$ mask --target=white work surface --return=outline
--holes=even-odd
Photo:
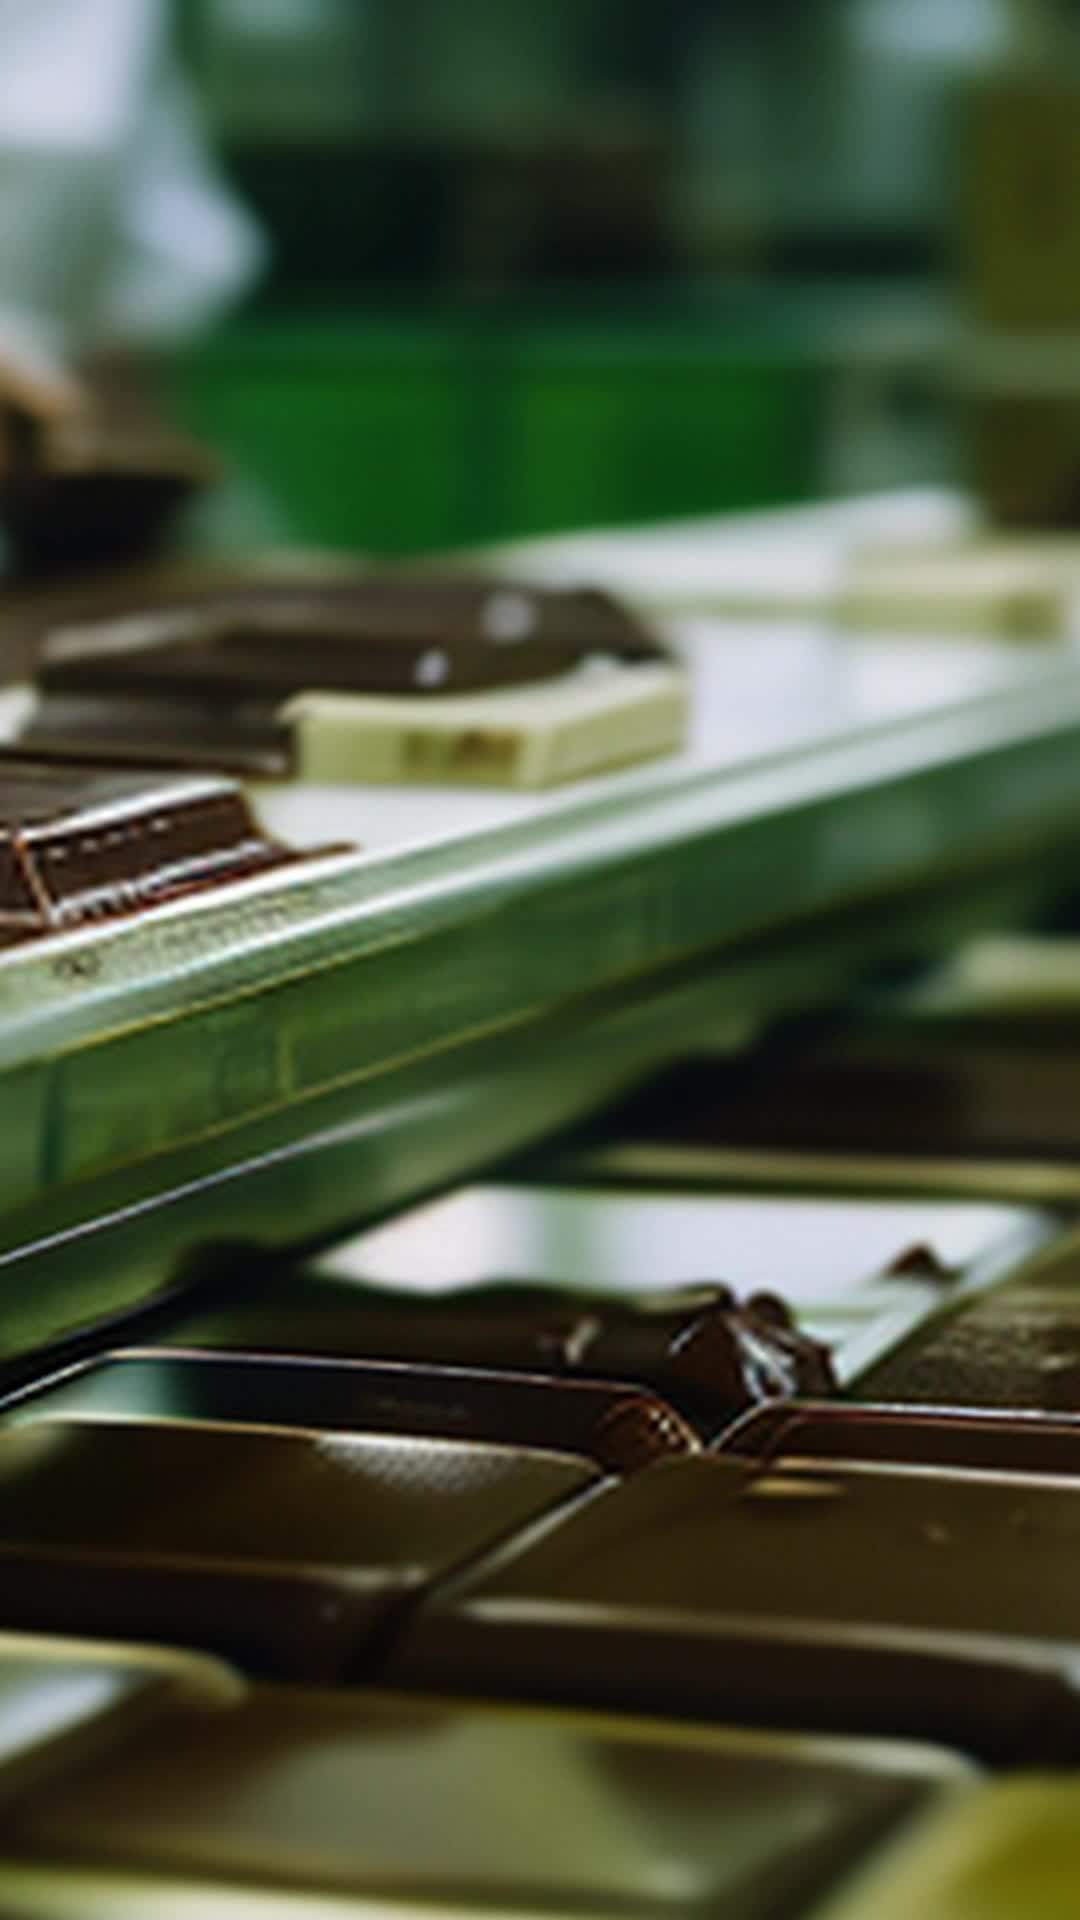
[[[1077,635],[1020,639],[999,634],[861,631],[837,623],[830,608],[854,554],[866,547],[947,542],[973,529],[973,511],[955,494],[929,489],[812,507],[692,520],[655,528],[589,532],[521,543],[482,557],[484,564],[510,576],[546,584],[603,586],[629,600],[681,654],[693,679],[690,738],[683,753],[539,794],[439,787],[259,787],[255,798],[268,827],[301,845],[351,836],[372,854],[437,843],[561,811],[589,794],[626,795],[661,789],[675,777],[740,766],[919,713],[956,706],[1011,684],[1028,685],[1048,667],[1080,656]],[[745,612],[715,612],[708,603],[745,601]]]

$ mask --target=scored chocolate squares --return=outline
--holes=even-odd
[[[26,1393],[9,1410],[9,1418],[22,1421],[60,1414],[87,1418],[227,1422],[484,1443],[583,1459],[612,1474],[639,1471],[659,1458],[699,1450],[701,1442],[686,1421],[659,1397],[636,1388],[459,1367],[435,1367],[262,1354],[152,1349],[121,1352],[70,1369],[56,1382]]]
[[[61,1920],[125,1920],[165,1911],[204,1920],[240,1913],[311,1917],[354,1909],[453,1915],[478,1912],[600,1920],[645,1911],[696,1920],[790,1920],[900,1831],[920,1823],[969,1786],[969,1768],[949,1754],[924,1747],[737,1732],[428,1699],[419,1703],[367,1691],[345,1694],[262,1685],[214,1711],[177,1705],[101,1748],[62,1754],[30,1791],[6,1786],[0,1757],[0,1910]]]
[[[661,1463],[639,1477],[612,1486],[445,1588],[405,1624],[383,1671],[397,1684],[561,1701],[754,1724],[791,1725],[942,1740],[994,1760],[1080,1756],[1080,1695],[1075,1682],[1080,1629],[1080,1478],[911,1471],[911,1467],[778,1457],[765,1465],[718,1455]]]
[[[1028,1414],[1080,1414],[1080,1239],[1070,1231],[1022,1271],[944,1314],[880,1357],[855,1386],[856,1398],[901,1404],[1003,1409]]]
[[[240,790],[228,779],[212,777],[163,777],[74,765],[61,767],[0,755],[0,946],[131,914],[169,901],[316,857],[298,854],[262,832]]]
[[[157,1641],[219,1653],[252,1670],[338,1680],[365,1674],[396,1612],[434,1580],[598,1482],[597,1469],[580,1459],[477,1443],[323,1431],[57,1418],[0,1431],[0,1627]]]

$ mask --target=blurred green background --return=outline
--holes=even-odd
[[[805,498],[814,490],[820,380],[812,364],[778,344],[765,348],[750,335],[725,339],[685,318],[598,320],[574,325],[528,313],[477,322],[451,314],[374,311],[345,317],[332,311],[275,315],[235,325],[190,359],[182,374],[181,393],[185,416],[270,488],[298,538],[399,552],[515,536],[573,525],[621,522]]]
[[[297,538],[403,552],[566,527],[716,511],[950,474],[950,440],[935,369],[948,325],[949,158],[959,90],[1010,43],[1012,0],[187,0],[179,13],[190,63],[229,172],[270,235],[273,264],[254,302],[185,360],[177,374],[183,412],[275,496]]]

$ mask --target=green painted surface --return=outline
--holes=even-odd
[[[296,540],[400,552],[466,544],[583,524],[614,523],[803,499],[814,491],[823,374],[781,342],[755,343],[725,337],[722,329],[660,319],[570,327],[534,319],[350,320],[311,316],[247,321],[205,346],[181,367],[178,384],[180,411],[276,500]]]

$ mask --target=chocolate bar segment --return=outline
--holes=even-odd
[[[705,1435],[714,1433],[750,1405],[776,1395],[818,1396],[832,1391],[836,1383],[826,1347],[797,1328],[788,1307],[775,1295],[761,1293],[740,1304],[724,1285],[623,1296],[540,1283],[498,1283],[426,1295],[296,1273],[271,1274],[211,1314],[177,1322],[168,1338],[191,1348],[214,1347],[359,1357],[441,1368],[471,1366],[517,1374],[546,1374],[562,1379],[632,1382],[664,1401]]]
[[[193,1920],[219,1920],[238,1896],[253,1915],[272,1896],[274,1915],[311,1915],[320,1893],[357,1901],[357,1911],[547,1916],[579,1920],[662,1914],[692,1920],[790,1920],[901,1827],[926,1816],[967,1781],[968,1769],[947,1754],[901,1746],[670,1727],[546,1712],[259,1686],[232,1709],[212,1716],[191,1713],[117,1746],[106,1758],[70,1764],[36,1791],[0,1805],[0,1906],[14,1913],[30,1887],[55,1920],[86,1914],[76,1903],[90,1885],[114,1920],[181,1908]]]
[[[1071,1232],[1024,1271],[934,1319],[868,1370],[857,1384],[856,1398],[901,1404],[1008,1409],[1026,1413],[1080,1414],[1080,1240]]]
[[[791,1402],[752,1410],[721,1437],[719,1448],[762,1465],[784,1461],[861,1462],[992,1473],[1063,1475],[1080,1479],[1080,1415],[1052,1417],[1029,1412],[977,1411],[952,1408]]]
[[[291,702],[302,696],[386,696],[436,704],[450,697],[556,682],[600,659],[610,666],[664,666],[669,654],[627,610],[601,592],[551,590],[455,575],[436,577],[402,572],[336,582],[219,587],[81,619],[69,608],[66,623],[44,636],[37,672],[38,704],[23,733],[23,743],[43,751],[174,764],[207,764],[211,755],[229,768],[267,773],[290,771],[296,752]]]
[[[428,1583],[595,1482],[596,1471],[579,1460],[472,1443],[221,1426],[45,1419],[0,1432],[0,1627],[158,1641],[213,1651],[247,1668],[323,1680],[361,1675],[391,1618]]]
[[[546,1185],[537,1180],[476,1185],[426,1204],[339,1246],[306,1267],[273,1272],[258,1255],[239,1255],[212,1303],[175,1321],[167,1341],[193,1347],[229,1347],[546,1372],[561,1377],[636,1381],[675,1406],[708,1438],[757,1401],[792,1395],[817,1398],[858,1373],[970,1280],[1013,1269],[1056,1225],[1030,1208],[927,1200],[889,1202],[737,1194],[668,1187]],[[491,1278],[546,1272],[550,1279]],[[714,1275],[738,1281],[738,1296]]]
[[[0,760],[0,944],[129,914],[192,892],[280,867],[298,857],[260,831],[240,791],[228,779],[195,777],[149,780],[144,775],[52,766],[9,758]]]
[[[153,1350],[120,1352],[69,1371],[59,1383],[24,1396],[12,1413],[20,1420],[60,1414],[94,1418],[230,1422],[472,1442],[582,1458],[613,1474],[640,1470],[659,1458],[700,1449],[695,1431],[666,1402],[639,1389],[476,1370],[259,1355]]]
[[[1080,1157],[1080,1107],[1075,1096],[1080,1064],[1080,1037],[1073,1035],[1072,1046],[1025,1044],[1023,1040],[902,1029],[864,1030],[816,1047],[761,1052],[730,1062],[703,1062],[680,1071],[617,1122],[622,1139],[725,1149],[752,1148],[868,1156],[909,1154],[922,1157]]]
[[[716,1456],[666,1463],[610,1489],[442,1595],[409,1623],[388,1669],[396,1681],[425,1688],[452,1683],[459,1688],[760,1724],[789,1724],[947,1740],[988,1757],[1080,1753],[1080,1697],[1073,1691],[1080,1601],[1080,1481],[910,1471],[903,1468],[783,1460],[767,1467]]]

